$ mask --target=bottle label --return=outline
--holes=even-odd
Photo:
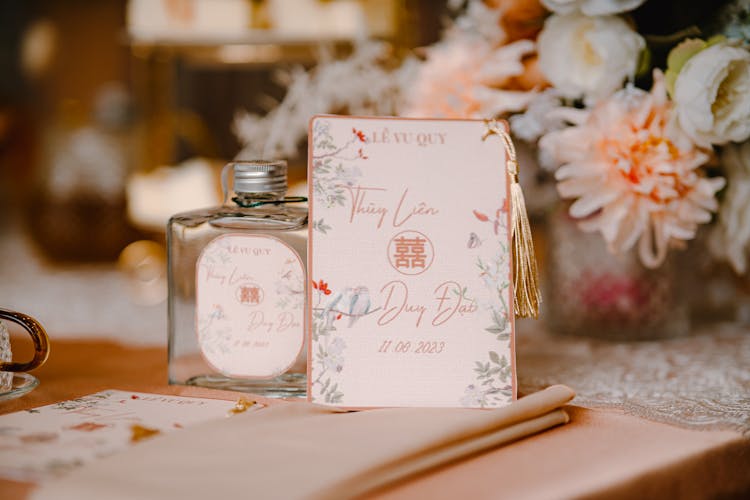
[[[305,273],[300,257],[290,246],[276,238],[264,235],[230,234],[216,237],[202,251],[196,266],[196,329],[202,354],[209,364],[227,376],[246,378],[271,378],[289,370],[295,362],[304,344]]]

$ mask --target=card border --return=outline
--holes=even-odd
[[[325,118],[382,121],[412,121],[433,122],[450,121],[479,122],[486,123],[486,119],[457,118],[431,118],[375,116],[317,114],[310,118],[308,123],[307,172],[308,196],[308,221],[314,220],[314,199],[312,189],[312,162],[313,146],[310,142],[314,121]],[[307,402],[350,411],[356,411],[383,408],[390,408],[387,406],[371,406],[357,407],[333,405],[313,401],[311,392],[312,358],[312,297],[313,289],[310,285],[313,279],[313,225],[309,222],[308,227],[307,256],[307,274],[308,278],[307,289],[305,339],[307,343]],[[510,262],[510,272],[508,292],[508,303],[511,329],[510,334],[510,359],[512,375],[512,393],[511,402],[518,400],[517,389],[516,357],[515,340],[516,335],[514,305],[514,293],[513,261],[511,257]],[[508,248],[512,250],[512,230],[511,209],[506,213],[508,232]],[[510,200],[510,189],[511,179],[506,167],[506,200]],[[508,123],[504,120],[496,120],[505,130],[509,131]],[[435,408],[452,408],[455,406],[439,406]],[[491,410],[499,407],[485,408],[485,410]],[[505,161],[508,155],[505,150]]]

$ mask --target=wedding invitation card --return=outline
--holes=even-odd
[[[460,407],[499,407],[515,399],[514,320],[511,270],[509,188],[503,142],[496,137],[484,137],[488,127],[484,121],[317,116],[311,121],[309,135],[310,236],[308,253],[310,334],[308,366],[308,398],[313,402],[351,408],[407,406]]]
[[[201,422],[226,418],[236,404],[230,401],[113,390],[105,391],[37,408],[24,410],[0,416],[0,477],[20,481],[39,481],[62,475],[96,459],[117,453],[142,440],[164,433],[172,432]],[[256,404],[247,409],[256,412],[264,405]]]

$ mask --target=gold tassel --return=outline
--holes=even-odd
[[[518,178],[518,165],[515,149],[509,134],[505,131],[504,127],[495,120],[486,121],[487,130],[483,136],[483,141],[491,134],[497,135],[503,140],[507,156],[506,166],[510,179],[511,232],[514,279],[514,309],[517,317],[526,318],[530,317],[538,318],[541,300],[537,265],[531,231],[525,204],[524,196]]]

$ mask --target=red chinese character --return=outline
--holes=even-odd
[[[250,304],[260,304],[260,291],[258,287],[252,286],[242,286],[240,290],[240,302]]]
[[[407,238],[402,236],[394,240],[395,244],[394,260],[396,268],[417,268],[415,267],[425,268],[426,261],[425,248],[425,239],[419,237],[411,238]]]

